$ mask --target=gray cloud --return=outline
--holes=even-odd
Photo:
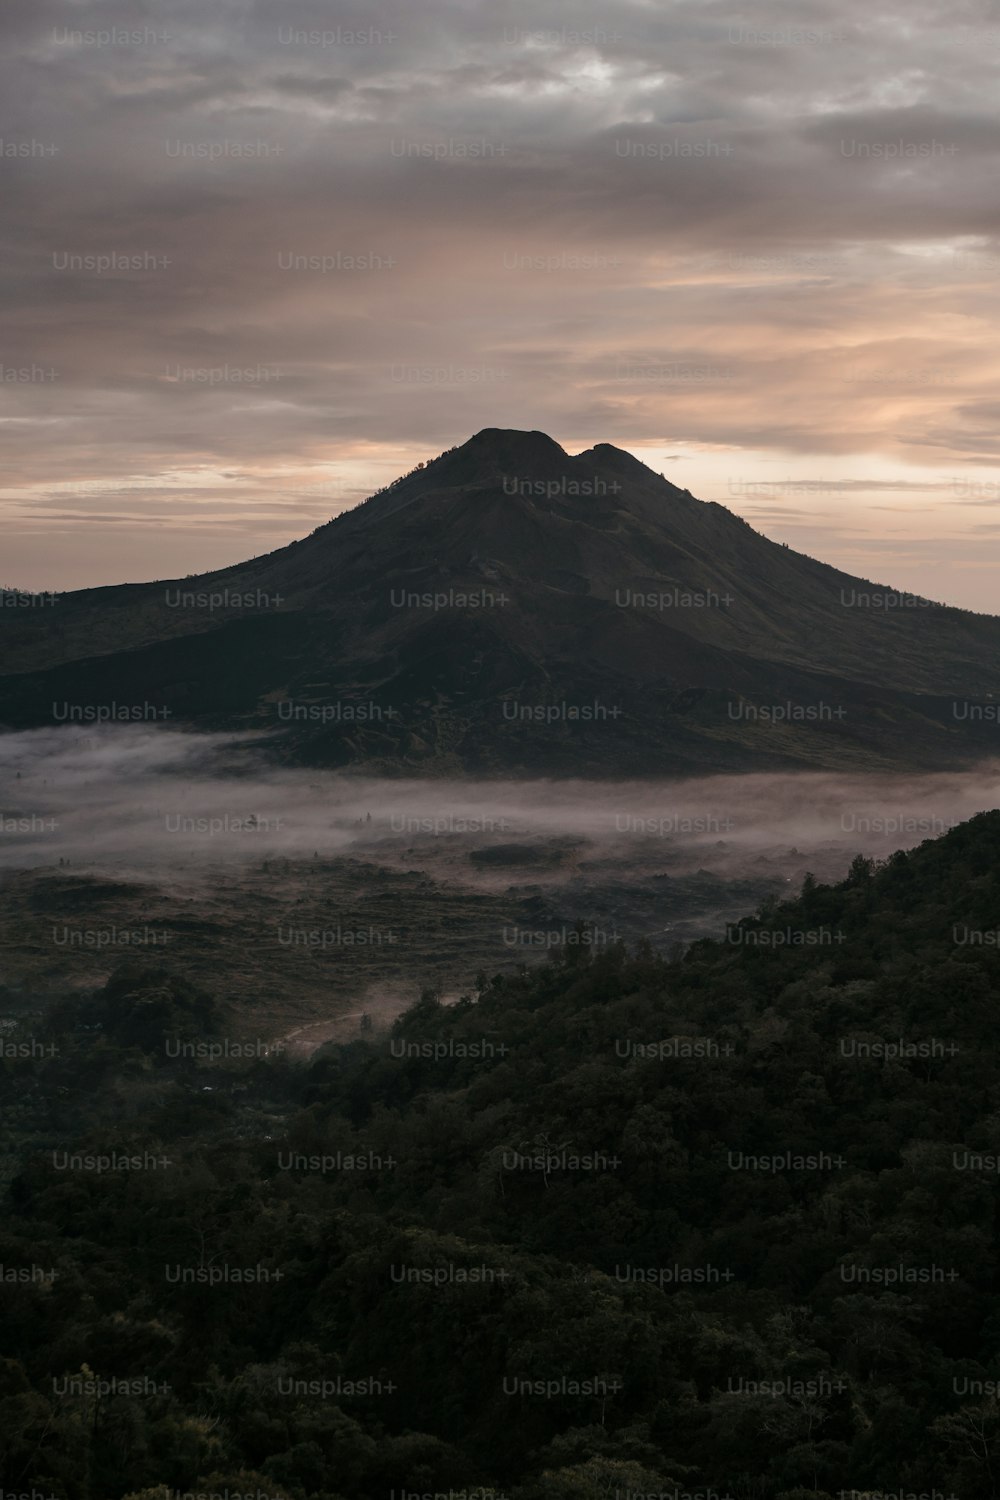
[[[772,0],[740,14],[714,0],[674,4],[429,0],[423,4],[264,0],[72,3],[68,0],[9,0],[0,17],[5,102],[0,292],[7,307],[0,414],[8,461],[0,498],[18,571],[35,586],[110,581],[112,566],[184,572],[234,559],[204,547],[207,530],[257,551],[290,539],[411,463],[488,425],[543,427],[561,440],[694,448],[674,477],[697,493],[711,493],[714,470],[704,455],[729,448],[752,460],[881,460],[880,484],[928,491],[947,475],[999,464],[993,327],[1000,265],[1000,209],[990,188],[1000,144],[993,62],[1000,24],[987,5],[894,4],[875,15],[857,0],[788,9]],[[160,520],[165,490],[174,489],[161,559],[128,548],[137,517]],[[349,465],[327,512],[306,499],[311,471]],[[89,523],[122,531],[116,549],[91,546]],[[936,525],[954,538],[961,513],[943,504]],[[99,271],[103,257],[138,257]]]

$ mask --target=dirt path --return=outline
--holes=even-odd
[[[412,996],[389,993],[374,993],[362,1008],[304,1023],[285,1033],[277,1039],[290,1057],[301,1060],[310,1056],[329,1041],[343,1043],[384,1032],[412,1002]],[[360,1026],[361,1017],[366,1014],[371,1017],[372,1031],[362,1032]],[[442,996],[442,1004],[453,1005],[459,997],[459,991]]]
[[[279,1040],[290,1057],[300,1059],[311,1055],[327,1042],[334,1041],[344,1042],[362,1035],[359,1024],[363,1011],[358,1010],[344,1013],[336,1017],[329,1017],[302,1025],[285,1034]]]

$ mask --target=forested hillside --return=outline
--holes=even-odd
[[[1000,813],[988,813],[878,868],[860,857],[841,886],[816,886],[668,962],[648,952],[595,951],[584,928],[553,963],[509,978],[482,976],[456,1006],[426,993],[389,1033],[370,1032],[303,1065],[227,1039],[222,1018],[233,996],[205,997],[164,972],[123,968],[98,995],[64,1000],[34,1018],[8,994],[2,1060],[6,1193],[1,1236],[0,1485],[71,1500],[105,1500],[191,1491],[327,1500],[492,1492],[521,1500],[591,1500],[670,1492],[759,1500],[933,1492],[974,1500],[1000,1493],[1000,1307],[998,1280]]]

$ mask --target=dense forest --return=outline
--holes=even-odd
[[[231,1036],[231,996],[205,996],[163,970],[123,967],[99,993],[32,1005],[6,992],[1,1048],[5,1202],[0,1235],[0,1490],[66,1500],[158,1500],[187,1492],[284,1500],[399,1500],[421,1494],[516,1499],[824,1500],[846,1493],[983,1499],[1000,1495],[1000,1285],[998,1281],[1000,813],[988,813],[880,866],[859,857],[841,885],[806,883],[795,900],[762,909],[726,936],[670,957],[569,943],[551,962],[500,978],[481,974],[454,1006],[426,992],[389,1032],[367,1032],[302,1064]]]

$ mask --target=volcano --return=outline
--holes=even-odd
[[[150,720],[199,729],[264,731],[268,751],[281,760],[400,773],[637,776],[787,768],[944,769],[991,757],[999,736],[993,697],[1000,651],[1000,620],[929,602],[849,575],[769,540],[723,506],[700,501],[623,451],[604,442],[572,457],[545,433],[487,428],[290,546],[230,568],[186,579],[67,592],[46,608],[1,610],[0,722],[5,728]]]

